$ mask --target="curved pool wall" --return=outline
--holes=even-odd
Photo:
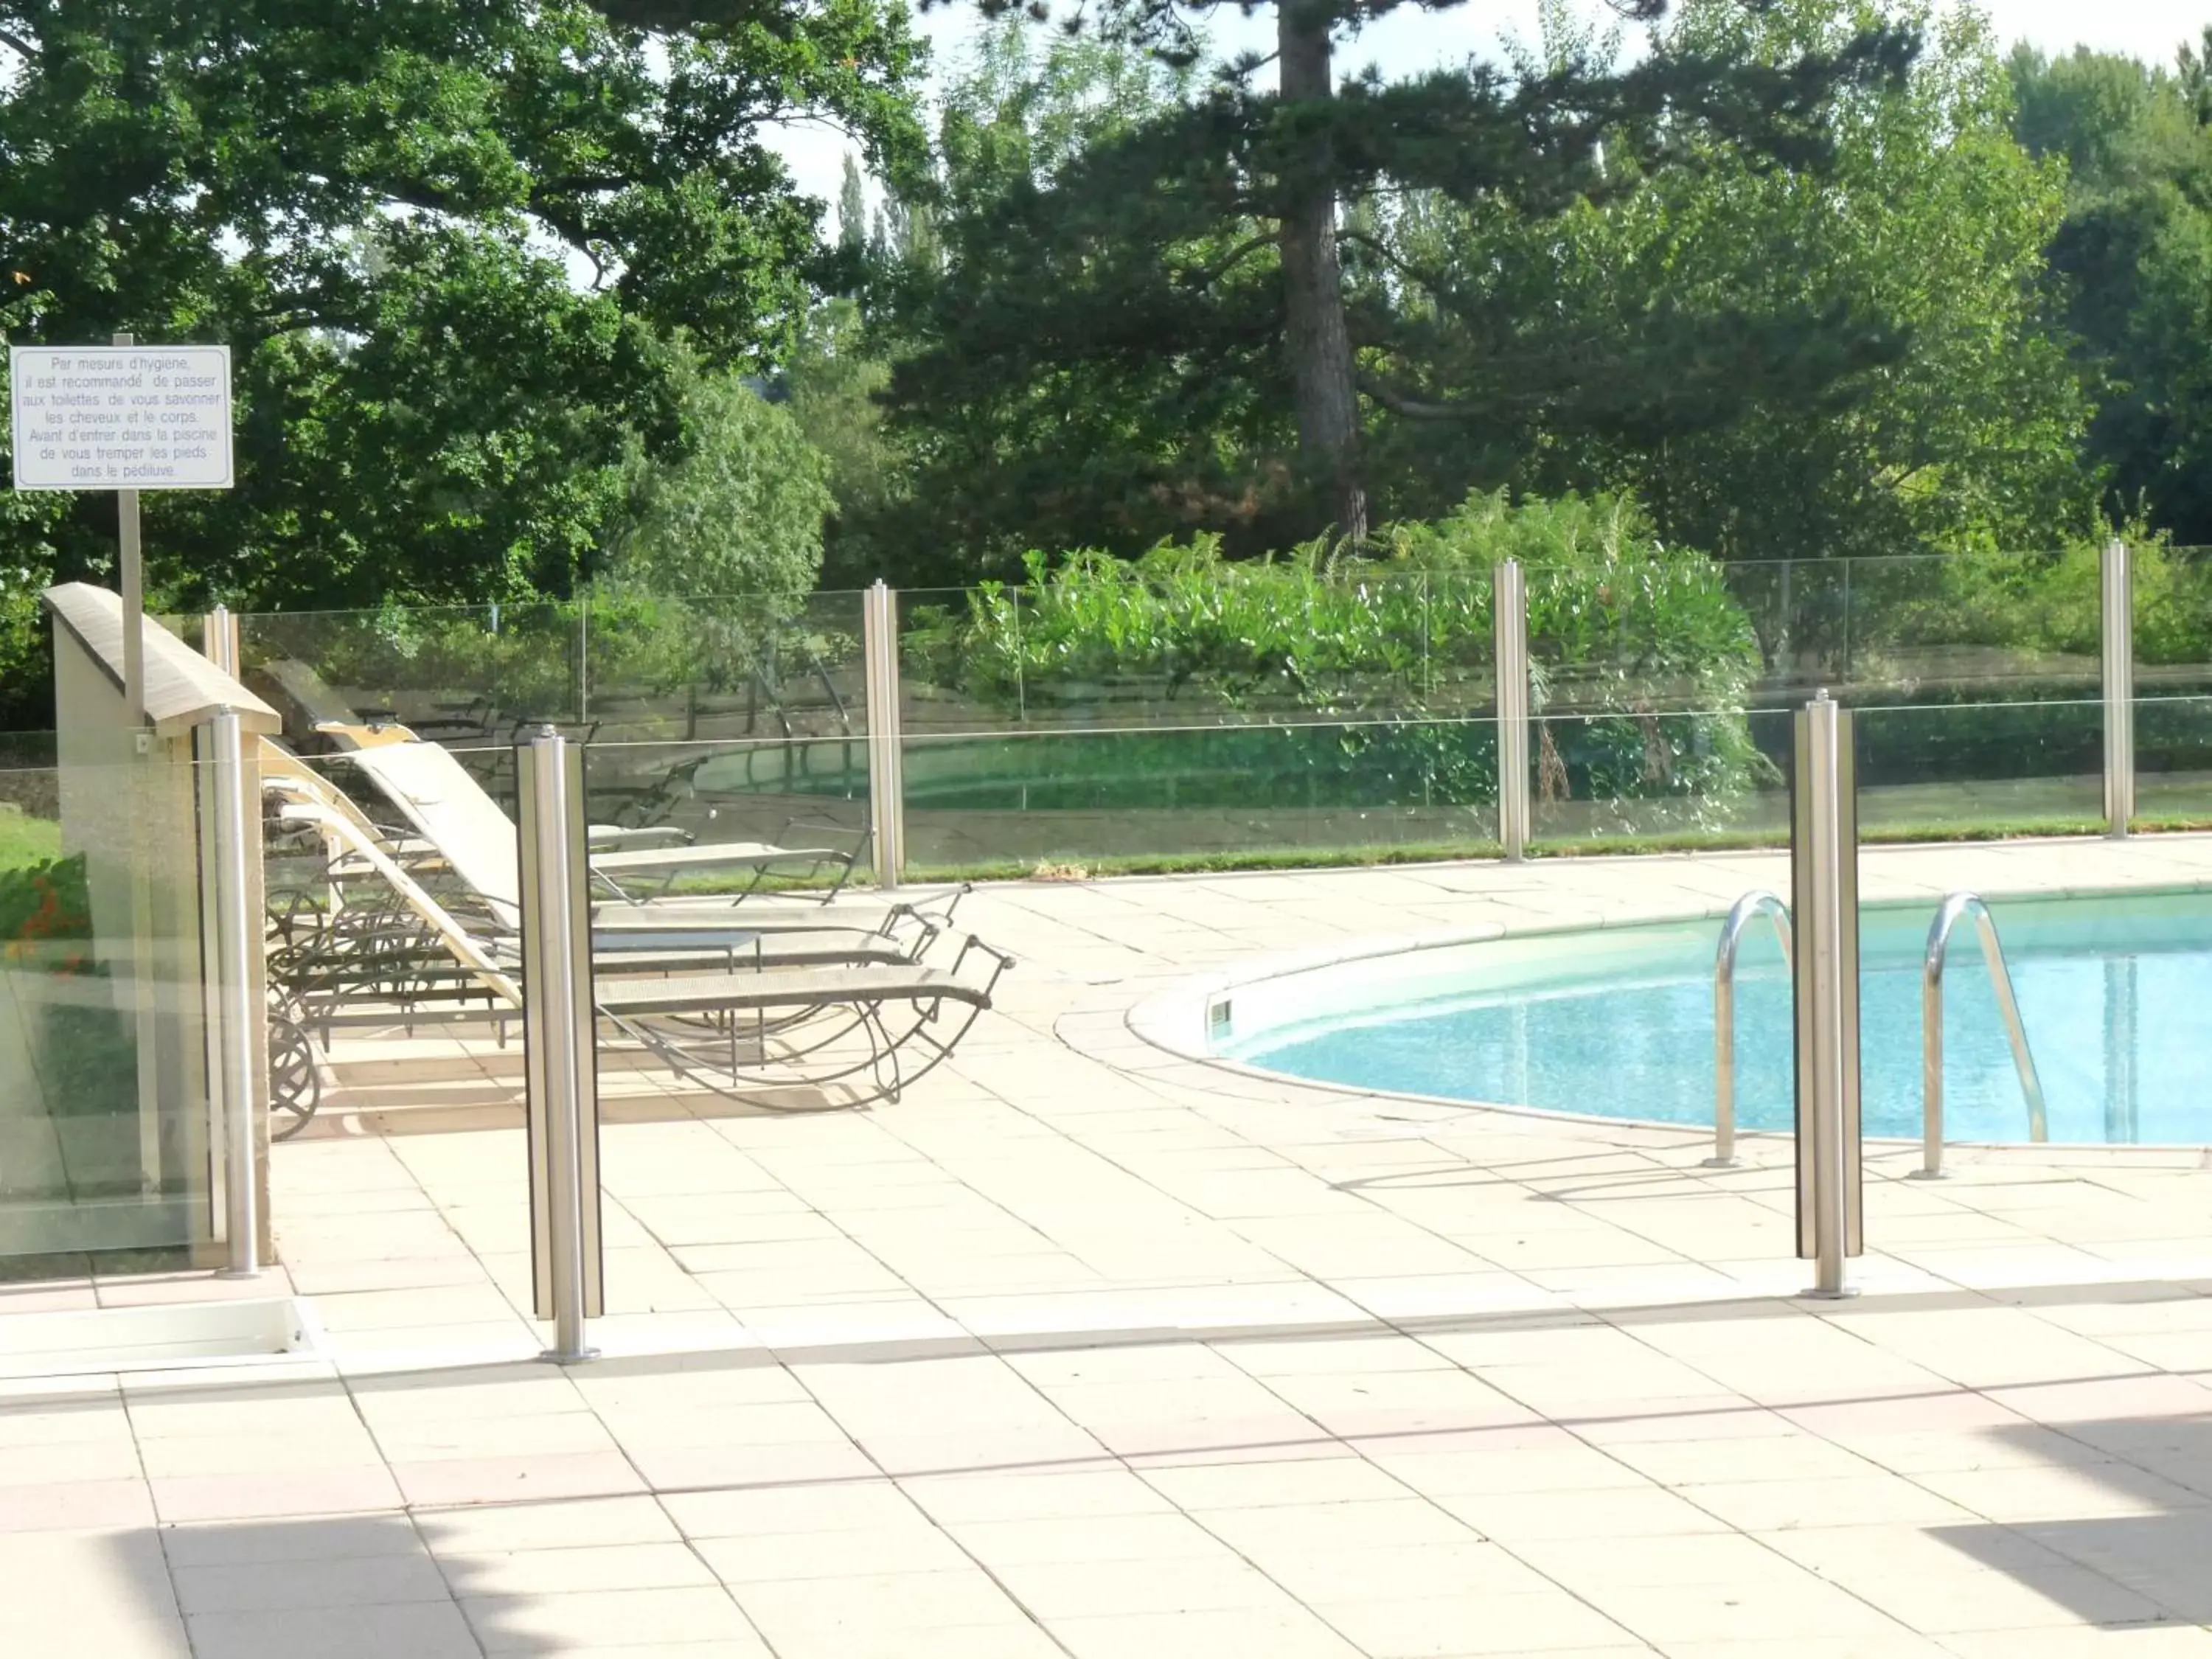
[[[1297,965],[1209,991],[1164,1041],[1261,1070],[1357,1090],[1686,1127],[1711,1126],[1714,1097],[1712,969],[1720,919],[1705,918],[1387,947],[1371,954]],[[2048,1103],[2051,1141],[2075,1145],[2212,1144],[2212,894],[2193,890],[1992,901]],[[1935,901],[1868,906],[1862,917],[1863,1104],[1868,1135],[1916,1139],[1921,1133],[1921,969]],[[1946,981],[1946,1132],[1952,1141],[2003,1144],[2029,1139],[2026,1107],[1987,972],[1969,927],[1954,935]],[[1787,1131],[1792,1125],[1790,986],[1773,932],[1760,923],[1746,936],[1738,970],[1738,1113],[1745,1130]]]

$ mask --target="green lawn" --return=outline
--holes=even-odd
[[[41,864],[59,857],[62,852],[60,827],[58,823],[17,811],[0,810],[0,868],[17,868]]]

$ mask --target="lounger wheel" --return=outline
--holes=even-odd
[[[314,1116],[320,1103],[321,1079],[307,1030],[289,1017],[272,1012],[268,1020],[271,1140],[287,1140],[300,1133]]]

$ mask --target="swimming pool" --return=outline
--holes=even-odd
[[[1249,983],[1209,998],[1210,1048],[1224,1059],[1310,1080],[1378,1091],[1647,1121],[1710,1126],[1714,1110],[1712,970],[1717,920],[1521,936],[1366,957]],[[1992,902],[2048,1104],[2051,1140],[2068,1144],[2212,1144],[2212,894],[2191,891]],[[1862,920],[1863,1110],[1868,1136],[1917,1139],[1921,1132],[1921,975],[1933,902],[1866,908]],[[1954,933],[1946,980],[1946,1138],[1991,1144],[2028,1140],[2026,1108],[1990,980],[1968,925]],[[1790,986],[1773,933],[1762,921],[1746,935],[1738,964],[1738,1121],[1747,1131],[1791,1128]]]

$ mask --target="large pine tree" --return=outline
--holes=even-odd
[[[1127,428],[1160,457],[1153,497],[1200,489],[1192,467],[1218,463],[1220,446],[1193,428],[1174,438],[1172,410],[1218,417],[1226,404],[1286,412],[1287,465],[1206,480],[1204,489],[1276,498],[1275,528],[1364,535],[1369,522],[1366,438],[1372,419],[1422,420],[1436,413],[1362,368],[1370,349],[1404,345],[1397,274],[1382,273],[1364,294],[1346,276],[1367,203],[1387,193],[1435,192],[1460,204],[1500,203],[1540,216],[1669,165],[1690,165],[1717,139],[1784,166],[1819,167],[1827,149],[1822,115],[1836,96],[1902,79],[1918,46],[1911,30],[1869,27],[1837,49],[1778,63],[1741,53],[1684,53],[1662,43],[1626,68],[1586,53],[1512,68],[1479,64],[1395,82],[1340,73],[1339,53],[1359,29],[1406,3],[1439,12],[1462,0],[1275,0],[1275,52],[1230,64],[1204,91],[1086,150],[1048,178],[1023,178],[948,228],[948,268],[908,309],[923,348],[900,365],[893,405],[979,443],[990,426],[1039,416],[1034,389],[1075,381],[1133,388]],[[1198,0],[1095,0],[1060,25],[1187,61],[1200,50],[1197,27],[1214,8]],[[1668,0],[1615,0],[1623,16],[1656,21]],[[1069,441],[1094,444],[1097,410],[1071,412]],[[1018,0],[976,0],[987,15],[1013,11]]]

